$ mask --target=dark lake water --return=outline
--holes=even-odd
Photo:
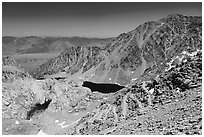
[[[90,89],[91,89],[92,92],[97,91],[103,93],[113,93],[125,87],[123,86],[121,86],[116,84],[102,83],[95,83],[87,81],[84,81],[83,85],[81,86],[86,87]]]

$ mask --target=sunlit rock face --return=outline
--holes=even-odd
[[[5,118],[25,118],[26,116],[26,112],[33,103],[34,101],[34,96],[30,89],[30,87],[32,84],[32,83],[34,80],[31,75],[30,75],[19,65],[12,59],[9,57],[3,57],[2,60],[2,117]]]
[[[71,84],[68,84],[71,82],[66,82],[62,83],[55,80],[54,80],[49,79],[40,81],[32,80],[21,80],[15,81],[11,84],[7,83],[3,84],[3,90],[2,92],[3,100],[2,106],[3,104],[3,118],[13,118],[28,119],[27,117],[28,112],[34,107],[38,104],[40,104],[37,106],[43,105],[46,101],[50,101],[48,106],[46,107],[51,111],[56,111],[66,109],[66,110],[70,110],[80,104],[79,102],[86,102],[85,97],[91,93],[91,90],[87,88],[76,85]],[[33,112],[33,116],[34,114],[36,112]]]
[[[32,80],[28,79],[30,80],[18,80],[11,83],[3,83],[2,86],[2,118],[7,118],[11,119],[11,118],[15,119],[16,118],[25,119],[27,114],[28,109],[33,105],[35,101],[34,99],[34,95],[30,88],[30,87],[32,84]]]
[[[197,49],[201,49],[201,17],[185,16],[177,14],[169,15],[169,16],[158,21],[147,22],[139,26],[134,30],[127,33],[120,34],[115,41],[110,43],[105,47],[75,47],[69,48],[63,52],[57,57],[48,61],[48,62],[42,65],[36,72],[35,77],[42,77],[46,75],[51,75],[63,71],[69,74],[78,76],[79,75],[87,80],[95,82],[117,83],[121,85],[126,85],[131,82],[140,78],[141,75],[149,72],[154,70],[154,74],[159,73],[165,69],[167,63],[170,59],[183,51],[187,51],[192,52]]]

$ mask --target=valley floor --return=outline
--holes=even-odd
[[[20,65],[32,75],[36,70],[39,66],[46,62],[50,59],[55,57],[59,55],[61,53],[34,53],[32,54],[23,54],[11,55],[11,58],[15,59],[18,64]]]

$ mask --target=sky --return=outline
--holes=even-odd
[[[67,2],[65,3],[59,2],[8,2],[3,2],[2,7],[2,36],[15,36],[19,37],[28,36],[62,36],[69,37],[73,36],[88,37],[95,37],[100,38],[115,37],[122,33],[130,31],[134,29],[138,26],[148,21],[155,21],[167,16],[167,15],[176,13],[185,15],[198,16],[202,16],[202,3],[197,2],[193,3],[188,2],[176,3],[178,2],[170,3],[166,2],[162,3],[156,2],[152,3],[148,2],[142,3],[137,2],[129,3],[131,2],[104,3],[106,2],[100,3],[99,2],[93,3],[89,2],[83,3],[73,3]]]

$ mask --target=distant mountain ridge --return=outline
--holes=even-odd
[[[39,37],[35,36],[19,37],[8,36],[4,36],[3,38],[2,36],[2,50],[3,55],[21,54],[44,53],[62,52],[64,50],[69,47],[86,46],[103,46],[114,39],[114,38],[95,38],[75,37]]]
[[[68,48],[64,51],[57,57],[49,60],[48,62],[44,64],[36,71],[35,76],[37,78],[42,77],[45,75],[50,75],[55,74],[59,72],[64,71],[69,74],[74,75],[79,75],[84,78],[94,82],[118,83],[122,85],[125,85],[140,78],[140,76],[145,74],[147,78],[148,77],[154,77],[166,68],[168,68],[168,63],[173,57],[177,56],[184,51],[186,51],[190,53],[202,48],[202,18],[195,16],[185,16],[178,14],[173,14],[157,21],[153,21],[147,22],[139,26],[134,30],[127,33],[123,33],[119,35],[115,41],[111,42],[105,46],[101,47],[93,46],[86,46],[72,47]]]

